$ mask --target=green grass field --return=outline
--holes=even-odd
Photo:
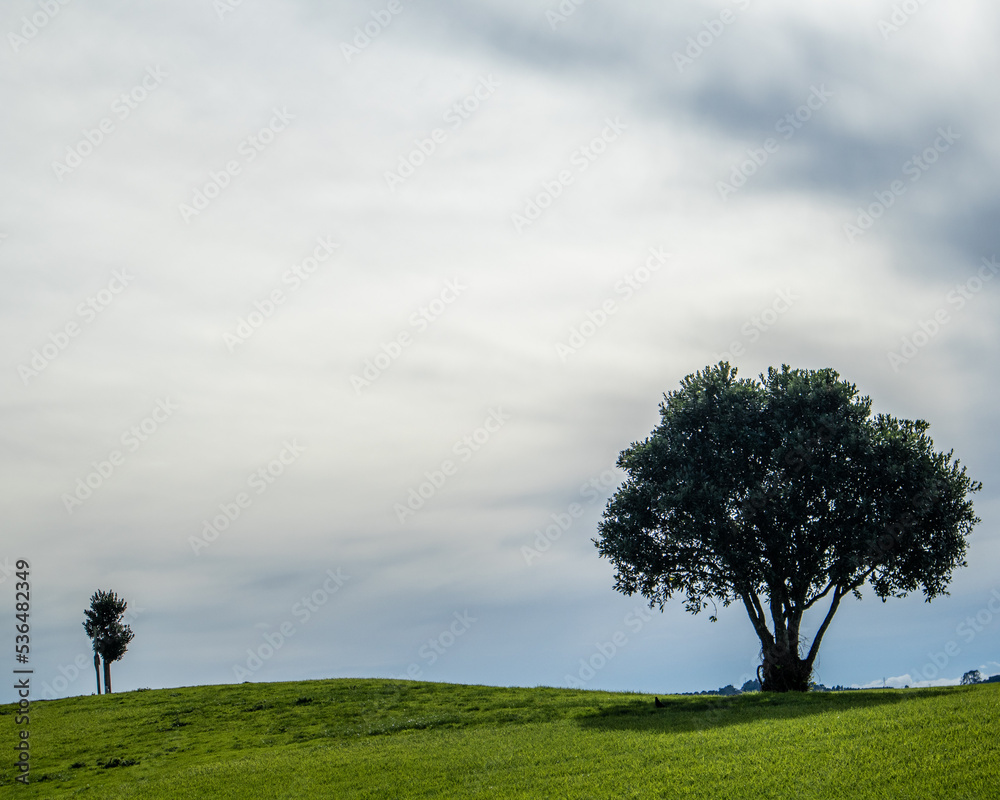
[[[997,800],[1000,790],[1000,684],[934,689],[777,695],[750,694],[736,697],[676,696],[662,698],[668,707],[655,710],[652,696],[545,688],[523,689],[392,681],[339,680],[164,689],[34,703],[31,714],[31,784],[14,784],[14,706],[2,706],[6,759],[0,793],[4,797],[181,800],[185,798],[495,798],[664,798],[830,800]]]

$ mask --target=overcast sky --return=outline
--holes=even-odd
[[[662,613],[613,591],[613,570],[591,543],[604,505],[620,480],[616,456],[658,424],[658,402],[686,375],[726,357],[748,378],[777,365],[836,369],[886,413],[929,420],[937,448],[953,451],[985,488],[975,499],[981,520],[947,598],[845,601],[824,641],[816,678],[829,684],[956,682],[967,669],[1000,672],[998,369],[999,8],[992,2],[637,2],[194,0],[149,3],[10,0],[0,13],[2,74],[0,372],[3,597],[13,616],[15,560],[30,559],[34,696],[67,696],[95,691],[82,613],[95,589],[113,589],[130,602],[135,640],[113,671],[115,689],[353,676],[671,692],[707,689],[752,678],[760,647],[742,608],[690,617],[677,600]],[[1,634],[12,663],[13,624]]]

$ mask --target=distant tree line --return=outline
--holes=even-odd
[[[759,680],[747,680],[739,690],[732,684],[713,690],[704,690],[700,692],[691,692],[679,693],[686,695],[699,695],[730,696],[739,695],[744,693],[761,691],[761,686]],[[961,685],[971,685],[983,683],[1000,683],[1000,674],[983,679],[980,670],[970,670],[964,674],[961,680]],[[861,687],[838,685],[828,687],[819,683],[810,683],[809,690],[815,692],[846,691],[855,691]]]
[[[739,690],[732,684],[713,690],[706,690],[699,692],[682,693],[682,694],[695,695],[732,696],[753,692],[757,692],[761,691],[761,685],[758,679],[745,681]],[[833,691],[846,690],[854,687],[835,687],[832,689],[821,684],[815,683],[811,683],[809,687],[810,691]]]
[[[964,674],[961,680],[961,685],[973,685],[983,683],[991,683],[1000,682],[1000,674],[984,679],[980,670],[975,669],[969,671]]]

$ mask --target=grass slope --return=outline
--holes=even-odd
[[[3,769],[0,796],[24,798],[90,797],[105,800],[212,798],[478,798],[665,798],[915,800],[993,800],[1000,795],[1000,685],[910,690],[778,695],[752,694],[729,698],[679,696],[664,698],[667,708],[654,710],[652,696],[544,688],[522,689],[375,680],[339,680],[183,688],[75,698],[32,704],[32,783],[14,786],[11,755]],[[1,707],[6,753],[13,754],[13,705]]]

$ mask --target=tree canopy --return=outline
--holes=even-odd
[[[984,682],[982,676],[981,671],[977,669],[973,669],[963,674],[961,681],[961,685],[973,685]]]
[[[617,464],[628,476],[606,507],[595,545],[616,566],[616,589],[627,595],[639,593],[660,608],[675,594],[683,594],[686,610],[696,614],[712,603],[742,603],[762,644],[761,682],[763,690],[807,690],[820,643],[842,599],[868,583],[881,600],[921,590],[928,600],[945,593],[953,569],[965,565],[966,539],[977,521],[969,495],[981,488],[949,453],[936,452],[925,421],[900,420],[886,414],[872,415],[871,401],[833,370],[771,369],[757,380],[738,379],[736,369],[724,362],[686,377],[660,404],[661,422],[648,438],[621,452]],[[819,604],[827,610],[808,650],[800,655],[802,614]]]

